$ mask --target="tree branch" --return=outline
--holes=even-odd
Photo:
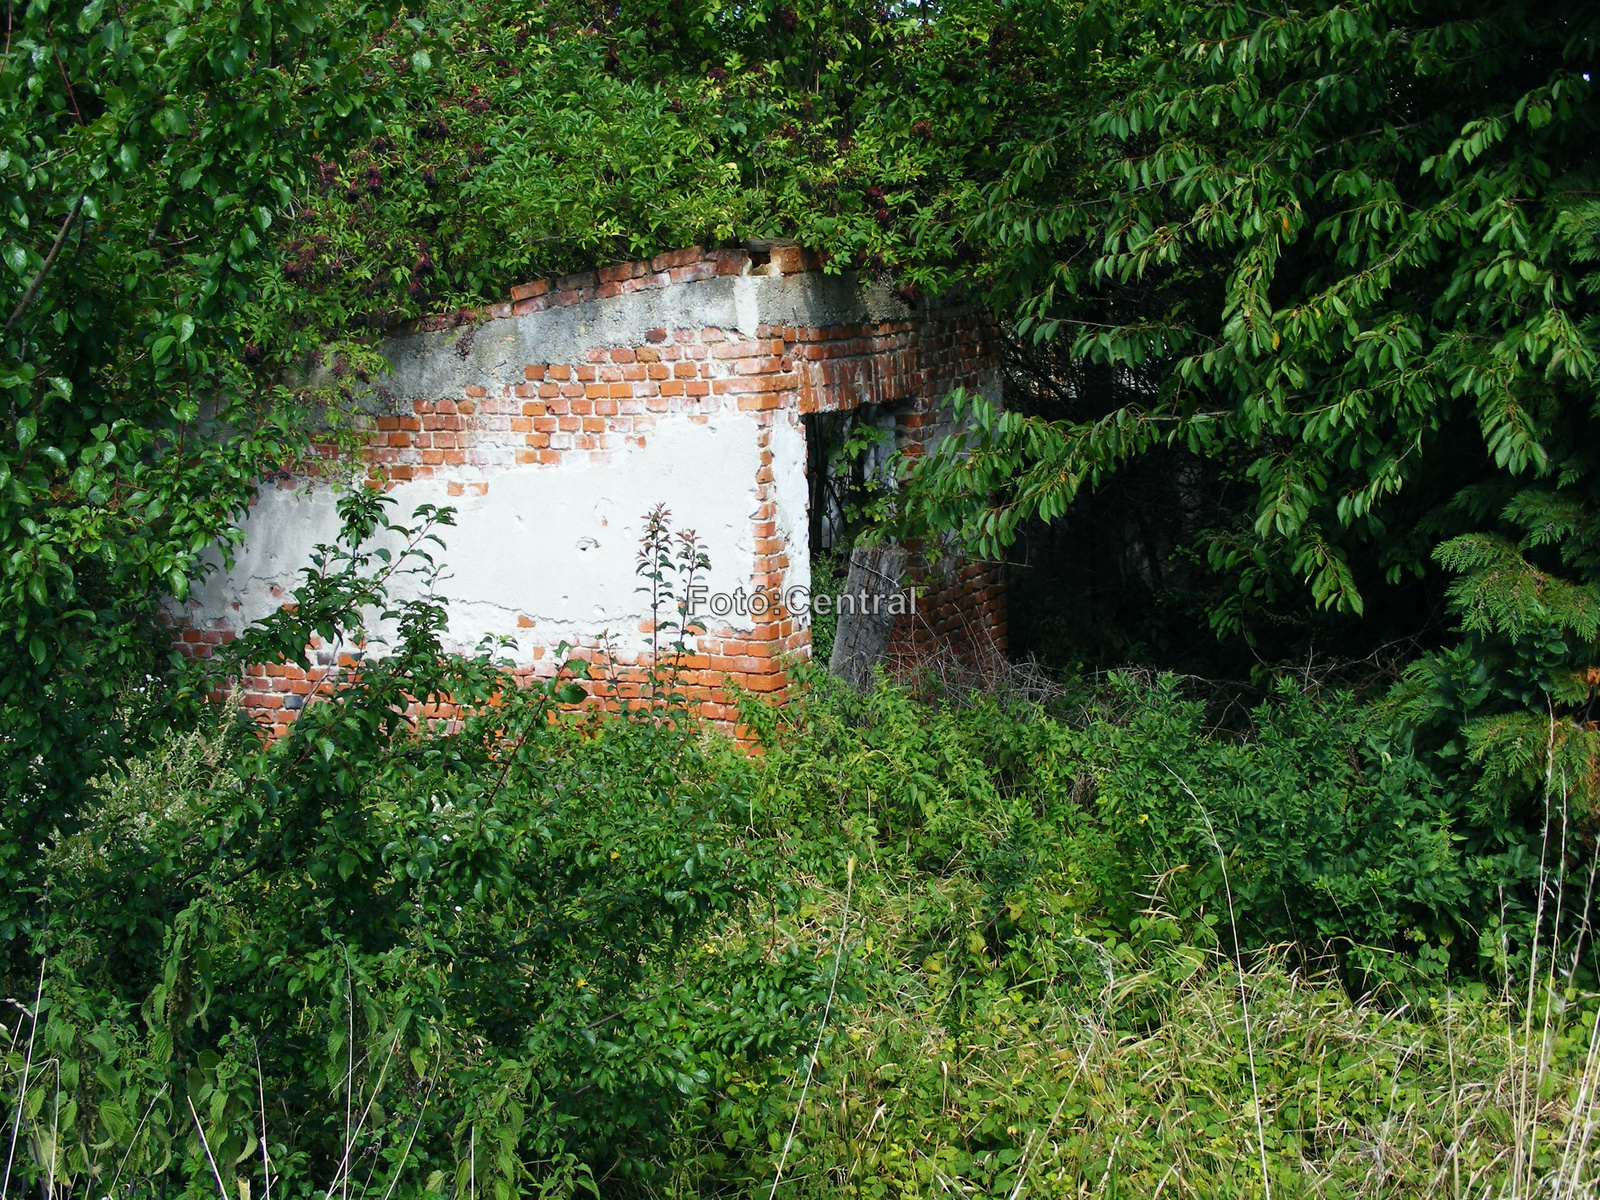
[[[34,301],[44,278],[57,258],[80,212],[86,198],[86,193],[80,195],[65,219],[56,239],[42,265],[4,327],[4,332],[8,334]]]

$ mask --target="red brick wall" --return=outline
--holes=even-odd
[[[773,424],[785,410],[832,411],[869,403],[897,404],[901,444],[914,455],[939,433],[936,404],[954,386],[978,387],[995,363],[987,325],[968,312],[948,310],[917,319],[824,328],[762,326],[752,338],[721,328],[657,328],[638,346],[591,348],[582,362],[524,364],[496,386],[468,386],[461,395],[413,402],[412,412],[374,417],[363,460],[373,480],[394,483],[445,474],[449,495],[486,494],[502,471],[555,469],[574,461],[604,462],[629,444],[642,445],[668,413],[703,423],[722,408],[752,413],[760,426],[752,588],[781,590],[788,580],[790,547],[779,535],[771,446]],[[684,665],[683,689],[703,717],[725,723],[734,718],[730,681],[749,692],[781,695],[787,684],[781,658],[809,653],[810,630],[781,611],[757,623],[753,631],[709,627]],[[751,261],[747,252],[688,250],[513,289],[512,300],[477,314],[461,313],[417,323],[414,332],[458,328],[470,338],[473,323],[746,271]],[[984,564],[916,571],[926,590],[917,615],[896,631],[894,654],[903,663],[937,647],[957,646],[964,655],[1004,650],[1004,606],[996,570]],[[280,734],[301,706],[354,660],[332,648],[316,648],[316,667],[257,666],[244,679],[244,706]],[[186,628],[180,646],[204,656],[228,635],[219,621],[210,628]],[[623,698],[637,694],[644,666],[634,655],[611,662]],[[770,270],[790,274],[808,265],[796,247],[775,247]],[[535,649],[525,675],[547,674],[556,668],[548,652]],[[607,651],[591,644],[574,652],[603,663]]]
[[[916,613],[898,617],[891,635],[887,665],[892,675],[907,677],[926,664],[950,662],[968,670],[981,673],[1004,659],[1007,646],[1007,617],[1002,569],[999,564],[945,559],[933,565],[918,564],[912,571],[912,579],[920,589]]]

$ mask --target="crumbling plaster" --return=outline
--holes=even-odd
[[[496,387],[528,363],[583,363],[589,349],[643,346],[654,329],[717,328],[753,338],[762,326],[838,326],[912,318],[914,312],[886,286],[861,287],[854,277],[807,272],[799,274],[717,276],[462,326],[455,329],[414,334],[389,340],[380,348],[392,371],[378,382],[368,402],[374,411],[411,411],[411,401],[460,395],[468,386]]]
[[[658,503],[670,502],[675,528],[696,530],[713,558],[710,587],[729,590],[748,585],[754,568],[753,525],[759,457],[756,422],[746,413],[718,411],[701,424],[686,419],[663,419],[645,444],[620,450],[608,464],[576,462],[556,468],[499,471],[482,494],[449,495],[447,473],[392,487],[393,518],[402,523],[422,503],[455,508],[455,525],[438,530],[445,549],[429,547],[442,570],[437,593],[450,600],[447,645],[469,651],[486,635],[514,638],[520,661],[531,661],[538,647],[593,644],[609,632],[620,650],[636,651],[649,642],[640,629],[650,610],[634,570],[643,514]],[[302,481],[299,486],[263,490],[246,523],[244,545],[231,570],[213,572],[192,594],[191,609],[211,618],[222,616],[235,633],[274,610],[297,584],[316,544],[333,542],[338,530],[335,487]],[[407,580],[396,588],[396,599],[420,594],[420,580]],[[725,623],[749,629],[751,618],[732,616]]]
[[[644,513],[665,502],[677,529],[695,529],[714,566],[705,582],[712,594],[810,585],[807,466],[802,411],[919,396],[926,351],[904,349],[929,317],[884,286],[863,287],[855,277],[795,269],[800,253],[790,251],[788,275],[772,263],[752,268],[748,256],[687,251],[645,274],[579,277],[512,290],[517,299],[470,320],[390,339],[379,348],[392,368],[357,399],[380,428],[369,465],[386,469],[394,519],[404,522],[418,504],[452,507],[456,524],[441,530],[439,594],[449,600],[448,646],[469,651],[486,635],[511,640],[520,665],[549,668],[558,643],[590,648],[609,640],[626,661],[648,647],[649,604],[634,569]],[[244,525],[244,544],[227,570],[218,568],[196,587],[178,622],[213,638],[237,633],[288,600],[317,544],[335,540],[337,491],[330,481],[301,479],[263,487]],[[767,678],[772,660],[747,657],[804,645],[808,613],[794,612],[782,630],[736,610],[714,620],[711,656]],[[582,434],[539,435],[536,428],[567,430],[582,401]],[[395,599],[417,594],[423,584],[413,577],[397,584]],[[995,377],[991,364],[972,380],[987,392]],[[800,345],[778,339],[778,330],[798,331]],[[918,417],[921,441],[934,431]]]
[[[755,562],[752,530],[759,516],[760,428],[752,414],[723,408],[709,414],[663,413],[648,436],[612,453],[608,462],[571,462],[552,469],[457,467],[390,487],[394,518],[403,522],[418,505],[452,506],[456,524],[441,531],[439,594],[450,600],[447,640],[454,649],[470,649],[485,635],[515,639],[521,661],[563,641],[584,646],[610,635],[624,652],[649,644],[641,629],[649,610],[634,570],[643,514],[660,502],[670,505],[675,528],[696,530],[712,559],[709,591],[750,590]],[[826,326],[905,318],[910,310],[886,288],[863,289],[851,278],[812,273],[721,276],[388,340],[380,349],[392,366],[362,401],[371,413],[411,412],[414,402],[458,397],[474,386],[491,392],[520,377],[525,363],[585,363],[591,350],[644,346],[653,330],[715,328],[754,338],[760,326]],[[235,633],[274,610],[297,584],[316,544],[333,542],[338,526],[334,485],[299,479],[294,486],[263,489],[245,524],[243,545],[230,570],[215,569],[192,593],[188,612]],[[785,586],[810,586],[805,440],[798,413],[786,408],[772,415],[768,443],[778,531],[790,548]],[[449,495],[451,481],[486,479],[484,490]],[[753,628],[752,617],[733,613],[717,622],[739,631]],[[398,598],[418,592],[416,580],[397,586]]]

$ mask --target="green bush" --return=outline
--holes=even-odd
[[[1236,1196],[1467,1195],[1479,1187],[1519,1196],[1592,1187],[1596,1168],[1581,1140],[1595,1114],[1589,1083],[1600,1069],[1593,952],[1583,936],[1582,894],[1559,959],[1548,936],[1535,948],[1530,908],[1561,893],[1538,875],[1539,852],[1516,821],[1492,817],[1445,789],[1388,740],[1392,711],[1285,685],[1254,709],[1247,735],[1214,731],[1175,679],[1125,674],[1070,697],[1056,709],[986,697],[936,708],[888,685],[862,695],[816,679],[789,713],[768,715],[761,801],[801,877],[817,881],[807,906],[825,930],[844,930],[853,949],[851,1001],[823,1032],[809,1088],[776,1096],[758,1087],[729,1089],[688,1142],[687,1177],[750,1194],[787,1196],[1020,1195]]]
[[[1167,914],[1189,939],[1217,926],[1249,948],[1291,944],[1304,960],[1341,964],[1360,989],[1384,979],[1502,975],[1508,950],[1525,952],[1540,852],[1525,814],[1489,809],[1453,790],[1396,745],[1391,714],[1341,695],[1313,696],[1286,683],[1251,712],[1251,733],[1243,737],[1208,732],[1203,703],[1185,697],[1176,678],[1120,674],[1086,697],[1071,719],[1054,718],[1036,706],[983,699],[964,707],[931,708],[890,687],[862,696],[835,689],[812,695],[793,719],[793,736],[775,735],[765,780],[782,795],[767,803],[811,841],[838,827],[859,839],[858,855],[895,854],[906,870],[944,875],[957,863],[990,896],[985,920],[1002,946],[1087,932],[1127,939],[1148,926],[1151,908]]]
[[[344,1191],[359,1183],[407,1196],[475,1188],[499,1197],[615,1176],[615,1186],[648,1188],[686,1099],[734,1074],[751,1075],[802,1037],[819,987],[817,958],[802,941],[757,936],[737,919],[757,900],[762,914],[790,904],[772,847],[747,828],[753,765],[723,740],[701,738],[671,705],[671,687],[623,719],[594,721],[563,709],[584,696],[569,677],[522,689],[492,658],[443,655],[441,604],[428,595],[384,611],[399,631],[391,652],[370,657],[271,747],[241,728],[188,736],[112,774],[89,821],[58,841],[48,865],[50,909],[38,916],[42,1017],[13,1048],[8,1089],[31,1139],[19,1177],[46,1188],[113,1187],[114,1172],[158,1194],[204,1194],[268,1170],[280,1195]],[[293,606],[241,637],[239,657],[300,656],[313,634],[360,644],[358,617],[401,573],[430,571],[423,549],[448,511],[403,528],[388,520],[381,495],[363,491],[344,498],[341,542],[320,549]],[[458,723],[414,723],[414,706],[448,698],[466,711]],[[11,963],[6,984],[33,996],[37,967]],[[381,534],[407,546],[392,557],[372,545]]]
[[[782,1161],[785,1195],[901,1191],[941,1176],[999,1195],[1025,1178],[1121,1182],[1149,1195],[1178,1156],[1191,1190],[1256,1194],[1262,1141],[1275,1191],[1311,1160],[1319,1196],[1356,1184],[1368,1160],[1345,1150],[1351,1136],[1390,1145],[1394,1194],[1423,1195],[1457,1143],[1463,1173],[1508,1170],[1519,1127],[1559,1140],[1580,1116],[1591,1027],[1590,959],[1529,958],[1527,917],[1538,881],[1512,830],[1476,824],[1404,754],[1384,750],[1380,712],[1286,688],[1257,708],[1249,736],[1215,734],[1175,681],[1124,676],[1056,711],[990,697],[935,707],[889,685],[858,694],[813,677],[791,710],[751,710],[766,749],[754,759],[659,708],[613,717],[558,717],[563,684],[500,696],[493,662],[407,655],[405,642],[264,750],[236,730],[186,736],[114,773],[92,824],[55,845],[42,977],[13,970],[7,984],[43,993],[39,1033],[16,1021],[6,1102],[24,1113],[24,1178],[53,1162],[58,1187],[121,1173],[145,1193],[208,1195],[262,1177],[262,1147],[280,1195],[350,1190],[401,1195],[767,1193]],[[415,729],[399,718],[398,699],[445,687],[486,701],[457,726]],[[1558,1087],[1502,1120],[1469,1098],[1478,1087],[1523,1088],[1531,1069]],[[1586,1169],[1582,1155],[1517,1167],[1537,1174]]]
[[[85,1177],[106,1139],[131,1153],[128,1171],[210,1192],[209,1164],[186,1105],[192,1101],[226,1185],[258,1155],[261,1092],[272,1171],[290,1190],[330,1185],[349,1146],[363,1178],[404,1160],[408,1190],[438,1168],[450,1176],[476,1141],[478,1186],[502,1195],[569,1170],[642,1170],[662,1155],[683,1099],[792,1045],[817,990],[815,963],[792,939],[775,948],[729,923],[752,900],[783,902],[770,855],[743,835],[746,767],[730,749],[638,722],[611,721],[596,729],[531,720],[514,756],[488,759],[480,721],[455,734],[395,737],[378,755],[352,752],[346,700],[309,710],[306,733],[273,749],[248,783],[221,765],[216,742],[195,736],[110,782],[107,810],[59,851],[47,937],[49,1022],[76,1071],[66,1089],[77,1115],[61,1123],[60,1184]],[[124,1118],[153,1106],[143,1134],[133,1138]],[[373,1112],[352,1128],[346,1106]]]

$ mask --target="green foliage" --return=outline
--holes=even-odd
[[[798,867],[824,881],[813,903],[821,924],[848,923],[858,958],[859,997],[832,1025],[781,1176],[776,1169],[793,1109],[756,1090],[733,1094],[708,1115],[701,1171],[726,1173],[724,1144],[771,1151],[735,1177],[749,1193],[791,1195],[1052,1194],[1345,1196],[1378,1186],[1392,1196],[1467,1194],[1466,1181],[1504,1189],[1587,1185],[1595,1164],[1561,1149],[1586,1126],[1580,1082],[1594,1070],[1594,996],[1570,985],[1595,979],[1592,949],[1575,960],[1531,948],[1528,913],[1502,910],[1502,896],[1529,896],[1538,853],[1515,827],[1497,826],[1429,784],[1415,763],[1384,748],[1381,712],[1285,689],[1254,711],[1250,736],[1213,735],[1174,681],[1121,677],[1052,718],[1030,705],[975,698],[967,707],[932,709],[887,686],[867,695],[815,690],[768,734],[762,781]],[[1500,992],[1507,967],[1541,978],[1519,1009]],[[844,847],[854,854],[853,907],[845,910]],[[1304,970],[1316,958],[1344,977]]]
[[[1311,4],[1269,14],[1240,5],[1084,6],[1073,26],[1093,65],[1082,101],[1046,110],[1010,145],[1011,161],[973,221],[996,297],[1025,337],[1068,340],[1083,381],[1109,376],[1107,394],[1074,395],[1068,416],[1001,410],[979,398],[957,399],[971,426],[920,463],[908,505],[913,522],[960,529],[977,550],[997,556],[1027,520],[1054,521],[1136,459],[1176,451],[1208,467],[1231,492],[1198,539],[1211,569],[1235,584],[1210,610],[1218,632],[1250,631],[1259,613],[1301,593],[1320,609],[1360,615],[1374,591],[1426,573],[1431,560],[1461,576],[1449,594],[1486,693],[1463,704],[1444,692],[1418,698],[1445,663],[1420,666],[1406,700],[1430,749],[1459,736],[1488,783],[1516,780],[1525,802],[1551,736],[1569,750],[1557,772],[1591,812],[1597,794],[1589,713],[1597,599],[1592,549],[1596,380],[1592,189],[1594,14],[1589,6]]]
[[[789,905],[772,854],[748,833],[751,763],[722,742],[699,739],[664,692],[631,720],[595,721],[562,708],[584,697],[570,675],[523,688],[488,653],[464,659],[440,652],[443,604],[431,591],[383,610],[387,588],[408,572],[432,578],[425,546],[449,512],[424,512],[404,527],[387,519],[383,495],[360,490],[343,498],[340,542],[320,548],[292,607],[242,636],[241,661],[295,660],[315,636],[360,658],[360,667],[302,712],[288,737],[264,747],[242,729],[188,737],[104,781],[108,802],[51,854],[51,911],[38,922],[45,1006],[39,1059],[21,1058],[7,1086],[34,1137],[21,1177],[70,1189],[118,1171],[164,1194],[207,1194],[270,1170],[276,1188],[309,1195],[360,1186],[404,1196],[593,1188],[598,1173],[627,1188],[646,1187],[685,1101],[735,1076],[755,1077],[803,1034],[819,971],[805,942],[757,936],[736,920],[752,901]],[[38,1115],[52,1088],[44,1059],[64,1065],[50,1116]],[[462,714],[449,723],[417,718],[447,700]]]
[[[1461,490],[1424,528],[1448,532],[1467,527],[1435,548],[1434,558],[1457,577],[1446,594],[1464,637],[1459,647],[1424,657],[1413,665],[1395,697],[1420,735],[1417,740],[1451,768],[1478,772],[1482,791],[1495,802],[1510,803],[1542,789],[1563,799],[1563,816],[1589,825],[1600,808],[1600,739],[1592,711],[1600,679],[1600,498],[1593,473],[1588,413],[1568,411],[1551,420],[1541,444],[1552,460],[1528,482],[1500,477]],[[1564,210],[1557,219],[1557,237],[1574,263],[1590,263],[1600,256],[1600,220],[1591,201]],[[1578,290],[1593,295],[1600,286],[1600,271],[1579,278]],[[1600,319],[1591,313],[1583,333],[1593,343]]]
[[[1409,1012],[1387,1011],[1270,963],[1239,974],[1206,954],[1156,970],[1140,958],[1105,959],[1092,1001],[1064,980],[1035,994],[982,985],[965,1011],[950,1003],[951,984],[916,959],[904,901],[886,888],[859,918],[884,973],[872,996],[842,1022],[803,1112],[778,1197],[899,1196],[961,1191],[982,1196],[1110,1194],[1127,1197],[1344,1197],[1375,1189],[1395,1198],[1467,1195],[1466,1182],[1509,1190],[1518,1183],[1587,1187],[1594,1167],[1564,1148],[1581,1122],[1559,1097],[1580,1086],[1593,1036],[1593,1009],[1554,1013],[1532,1040],[1504,1007],[1477,996],[1455,996]],[[1540,1104],[1532,1078],[1552,1080],[1552,1097]]]
[[[429,647],[436,598],[369,624],[362,668],[268,749],[234,731],[186,737],[112,775],[94,821],[51,851],[53,914],[41,927],[42,977],[12,971],[8,987],[41,990],[40,1039],[14,1021],[7,1102],[26,1113],[22,1176],[68,1184],[118,1175],[168,1194],[230,1193],[271,1171],[277,1191],[400,1195],[649,1194],[686,1187],[767,1195],[797,1110],[795,1049],[823,1046],[781,1184],[786,1193],[913,1186],[932,1171],[1007,1195],[1023,1177],[1123,1181],[1146,1195],[1180,1154],[1194,1189],[1254,1194],[1261,1132],[1275,1191],[1310,1157],[1321,1196],[1365,1176],[1349,1135],[1384,1139],[1395,1194],[1423,1194],[1454,1142],[1465,1170],[1587,1177],[1584,1154],[1516,1162],[1518,1121],[1558,1145],[1588,1109],[1530,1093],[1498,1116],[1467,1100],[1485,1086],[1515,1097],[1535,1076],[1577,1092],[1592,1035],[1592,953],[1551,953],[1583,910],[1553,918],[1553,897],[1583,889],[1538,878],[1537,849],[1520,833],[1454,798],[1384,740],[1380,713],[1286,689],[1255,711],[1249,737],[1213,734],[1173,681],[1121,677],[1051,716],[1033,705],[987,698],[935,709],[888,685],[862,695],[815,680],[796,707],[748,714],[765,732],[764,755],[751,759],[648,699],[612,717],[561,716],[562,681],[514,692],[490,658],[446,659]],[[360,530],[411,544],[377,570],[422,570],[427,521],[385,525],[379,496],[346,499],[347,533],[302,588],[307,614],[371,598],[351,581],[381,562]],[[468,709],[460,722],[414,725],[415,705],[447,695]],[[1284,950],[1377,997],[1355,1004],[1330,974],[1312,981],[1284,970]],[[848,948],[830,1024],[816,1023],[841,932]],[[312,635],[311,617],[258,631],[289,646]],[[1493,995],[1527,977],[1540,982],[1519,1010]],[[384,623],[409,630],[389,654],[376,653]]]
[[[847,581],[847,572],[837,555],[827,553],[815,556],[811,563],[810,595],[839,595]],[[838,615],[830,604],[826,611],[814,610],[811,616],[811,660],[824,668],[830,660],[837,631]]]
[[[313,178],[275,228],[281,259],[262,272],[253,312],[267,342],[292,341],[295,328],[381,329],[407,317],[502,299],[511,284],[699,242],[780,235],[800,238],[829,264],[898,273],[908,300],[969,282],[991,254],[973,220],[982,210],[982,186],[1004,180],[1033,121],[1082,97],[1081,73],[1060,52],[1075,36],[1070,9],[975,2],[946,5],[936,13],[820,3],[646,3],[609,9],[545,0],[522,0],[511,6],[422,5],[384,40],[396,75],[396,102],[380,134],[352,153],[319,155]]]
[[[1046,113],[1005,180],[990,187],[982,223],[1005,253],[995,268],[1033,337],[1072,336],[1077,356],[1153,376],[1142,398],[1073,427],[1028,420],[973,402],[972,454],[949,445],[932,461],[929,515],[960,522],[980,548],[997,551],[1025,515],[1051,518],[1120,463],[1164,442],[1206,457],[1239,457],[1255,489],[1254,510],[1240,529],[1215,531],[1213,564],[1241,576],[1240,605],[1269,587],[1303,580],[1321,606],[1361,611],[1345,544],[1380,541],[1388,574],[1421,569],[1426,550],[1383,515],[1397,494],[1438,489],[1430,467],[1471,432],[1500,472],[1548,474],[1565,457],[1547,441],[1565,419],[1586,421],[1595,354],[1583,335],[1584,299],[1554,231],[1579,189],[1595,116],[1585,71],[1593,52],[1584,11],[1561,21],[1509,3],[1460,21],[1430,10],[1376,3],[1353,8],[1312,5],[1271,17],[1236,5],[1152,7],[1112,16],[1104,54],[1127,61],[1128,73],[1106,71],[1089,106]]]
[[[769,3],[747,8],[742,40],[724,32],[728,17],[708,26],[722,34],[730,97],[749,129],[743,141],[745,183],[757,187],[775,231],[797,237],[834,263],[892,276],[909,303],[964,287],[982,276],[991,256],[984,236],[972,223],[982,206],[982,188],[1003,181],[1012,165],[1013,147],[1040,114],[1067,109],[1080,89],[1079,71],[1062,69],[1061,48],[1070,41],[1072,7],[1050,4],[1017,5],[977,0],[929,9]]]
[[[1043,948],[1086,932],[1115,942],[1148,936],[1148,910],[1159,907],[1174,924],[1168,936],[1205,942],[1219,931],[1250,948],[1292,945],[1304,962],[1338,963],[1359,989],[1463,972],[1490,980],[1504,975],[1509,956],[1525,958],[1535,933],[1531,908],[1541,851],[1519,817],[1483,808],[1428,774],[1420,760],[1398,750],[1391,717],[1342,697],[1314,697],[1286,684],[1250,713],[1251,734],[1243,739],[1208,732],[1204,704],[1184,697],[1176,679],[1116,675],[1068,722],[993,702],[933,712],[895,689],[808,702],[796,739],[769,748],[770,780],[785,796],[772,810],[788,816],[802,845],[821,841],[830,827],[847,830],[853,849],[871,863],[891,845],[909,869],[945,877],[958,863],[988,895],[973,916],[999,946],[1016,948],[1015,978],[1025,979]]]
[[[672,531],[670,511],[662,503],[646,514],[636,564],[636,574],[642,581],[636,590],[649,596],[651,646],[641,695],[637,701],[619,700],[620,710],[632,717],[676,719],[688,706],[685,694],[680,690],[684,659],[692,653],[693,639],[705,629],[690,613],[690,598],[696,594],[696,579],[710,569],[710,560],[694,530]]]
[[[0,940],[26,926],[36,849],[57,825],[76,821],[86,781],[174,715],[160,689],[167,653],[156,615],[164,597],[183,598],[211,548],[229,545],[259,474],[293,463],[306,447],[308,425],[289,395],[253,368],[242,314],[255,271],[269,255],[274,219],[300,187],[311,151],[372,130],[388,69],[370,55],[373,31],[389,23],[391,10],[355,2],[332,14],[321,4],[287,0],[254,5],[141,3],[68,9],[44,2],[14,7],[0,75],[0,186],[3,190],[4,325],[0,372],[0,683],[0,786],[5,793],[0,840]]]
[[[278,227],[278,256],[259,272],[250,312],[267,347],[295,346],[297,330],[379,330],[418,313],[504,300],[510,286],[589,266],[727,238],[754,221],[754,197],[740,186],[739,170],[729,157],[720,90],[695,74],[684,78],[638,74],[620,65],[640,57],[643,30],[609,23],[603,33],[583,6],[533,2],[508,6],[430,5],[389,36],[385,47],[397,57],[397,104],[380,133],[345,157],[331,152],[305,164],[307,183]]]
[[[1047,5],[1022,15],[988,3],[953,5],[933,15],[823,3],[648,3],[603,11],[567,3],[526,0],[511,6],[424,5],[385,41],[397,74],[397,101],[380,134],[347,156],[319,155],[311,181],[275,228],[280,259],[262,270],[251,309],[265,345],[295,342],[296,330],[385,328],[409,316],[502,300],[511,284],[708,241],[783,234],[818,249],[830,265],[906,271],[906,295],[943,290],[964,277],[974,255],[966,218],[979,207],[979,184],[1001,178],[1023,115],[1059,99],[1060,85],[1038,83],[1024,61],[1053,56],[1052,38],[1065,36],[1062,12]]]

